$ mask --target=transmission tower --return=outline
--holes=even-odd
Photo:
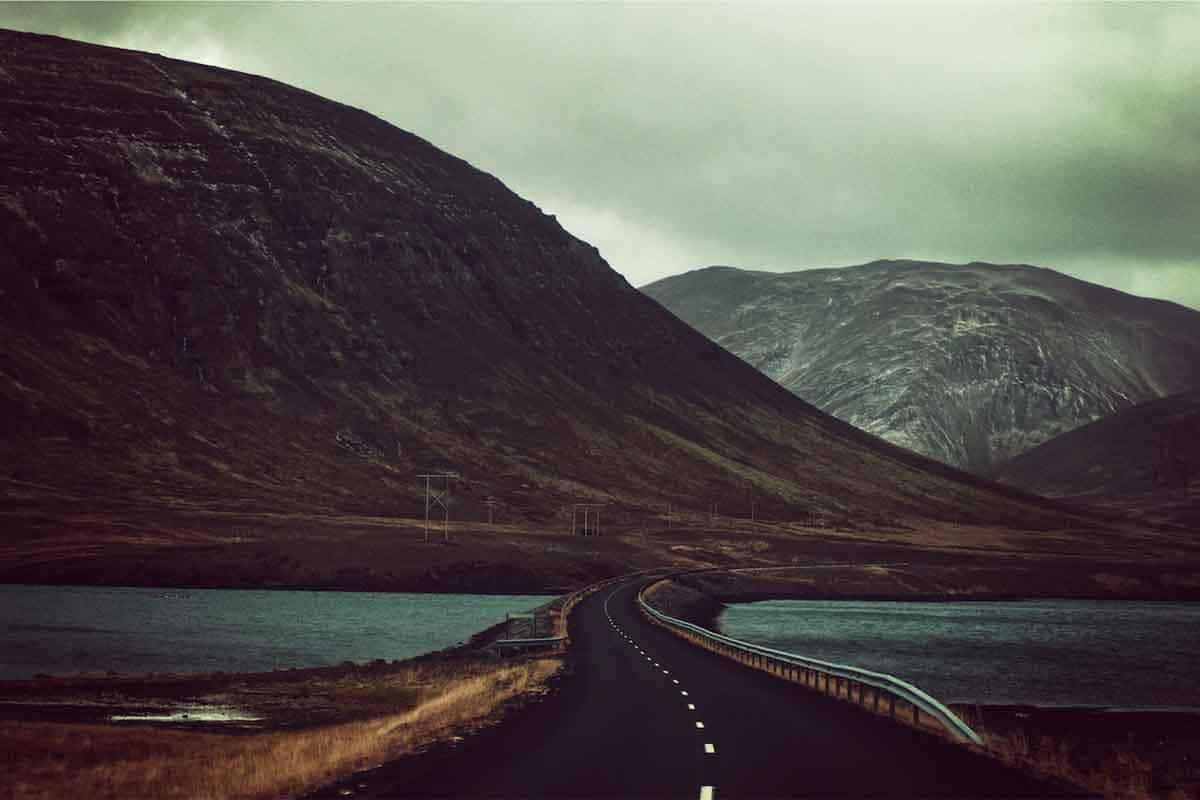
[[[600,536],[599,510],[600,506],[593,504],[575,504],[572,508],[572,535],[595,536]]]
[[[430,534],[431,510],[440,507],[443,512],[443,540],[448,542],[448,532],[449,510],[448,503],[451,485],[451,481],[458,479],[460,474],[452,472],[432,472],[418,475],[425,481],[425,505],[424,542],[430,542]]]

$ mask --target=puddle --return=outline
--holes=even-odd
[[[198,705],[181,705],[169,710],[144,713],[110,715],[109,720],[115,722],[154,722],[199,723],[251,722],[263,720],[263,718],[234,707],[226,706]]]

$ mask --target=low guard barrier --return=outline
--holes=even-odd
[[[886,702],[891,716],[897,717],[897,700],[901,701],[901,712],[908,705],[911,722],[915,727],[922,727],[922,715],[936,722],[952,739],[983,746],[980,736],[942,703],[917,687],[893,676],[846,665],[836,664],[765,647],[732,638],[662,613],[648,603],[644,596],[652,583],[644,587],[638,594],[638,603],[643,613],[653,621],[708,649],[822,692],[881,712],[881,701]]]

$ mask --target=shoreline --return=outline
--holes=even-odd
[[[864,594],[804,593],[769,595],[722,595],[714,598],[726,605],[776,601],[859,602],[905,602],[934,604],[950,603],[1032,602],[1050,600],[1062,601],[1115,602],[1162,602],[1183,603],[1200,602],[1200,591],[1190,591],[1181,593],[1147,594],[1096,593],[1092,594],[1017,593],[1007,594],[1003,593],[970,595],[960,594],[906,594],[896,593]]]
[[[36,673],[27,678],[7,678],[0,676],[0,704],[5,689],[27,685],[46,685],[50,681],[79,683],[118,681],[191,680],[205,683],[211,679],[230,680],[259,680],[273,676],[317,676],[326,672],[389,664],[394,665],[423,663],[427,661],[467,657],[480,651],[507,630],[514,621],[507,618],[498,620],[475,632],[462,641],[404,658],[394,659],[374,658],[356,661],[344,660],[340,662],[305,666],[292,665],[259,670],[180,670],[137,672],[123,672],[107,668],[66,673]],[[569,593],[552,595],[533,595],[547,598],[542,603],[525,609],[525,613],[552,614],[559,609]],[[83,589],[106,588],[167,588],[179,590],[190,590],[197,587],[99,587],[87,585],[60,585],[20,584],[42,588],[78,588]],[[526,597],[525,593],[481,595],[492,597]],[[420,593],[381,593],[386,594],[424,594]],[[454,593],[427,593],[432,594],[458,594]]]
[[[509,624],[503,619],[475,633],[467,641],[404,659],[378,659],[303,667],[296,666],[254,671],[224,671],[120,672],[100,670],[56,675],[41,673],[30,678],[0,679],[0,721],[14,721],[13,711],[41,709],[43,714],[32,713],[19,717],[25,721],[57,719],[61,721],[107,724],[109,714],[100,714],[101,710],[140,712],[165,708],[209,697],[224,697],[239,690],[248,694],[287,685],[332,684],[348,680],[375,680],[403,669],[429,667],[447,663],[486,661],[481,649],[502,634]],[[246,729],[243,724],[181,722],[159,723],[178,729]],[[263,717],[256,721],[270,722],[270,718]],[[96,702],[94,698],[104,698],[107,702]]]
[[[161,582],[130,583],[124,582],[116,583],[94,582],[49,583],[34,581],[0,580],[0,587],[9,586],[36,587],[42,588],[115,589],[201,590],[212,591],[314,592],[329,593],[449,595],[472,595],[502,597],[531,595],[552,596],[564,595],[581,587],[576,585],[555,587],[524,588],[497,590],[474,589],[468,590],[461,587],[451,587],[420,589],[403,589],[357,588],[347,586],[309,585],[256,585]]]

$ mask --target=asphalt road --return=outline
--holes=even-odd
[[[644,620],[635,608],[638,583],[628,583],[593,595],[578,606],[572,618],[573,646],[569,669],[554,693],[493,728],[467,738],[464,742],[394,762],[323,789],[316,797],[424,797],[726,798],[743,797],[877,797],[1030,798],[1080,796],[1069,789],[1025,776],[977,754],[701,650]]]

